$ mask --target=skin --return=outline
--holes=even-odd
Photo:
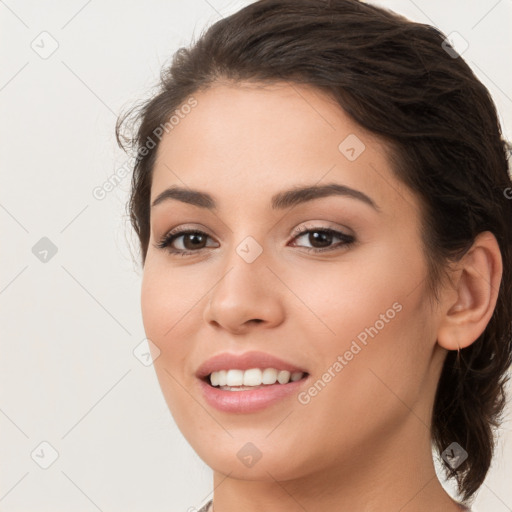
[[[312,88],[286,82],[265,87],[224,82],[194,95],[199,104],[160,141],[151,190],[151,202],[170,185],[180,185],[211,193],[219,205],[213,212],[175,200],[164,201],[151,209],[151,236],[143,273],[141,302],[145,334],[161,352],[153,363],[165,398],[176,423],[195,451],[214,470],[214,512],[327,510],[397,512],[460,511],[459,505],[445,492],[435,474],[430,445],[430,419],[436,387],[447,351],[470,345],[484,330],[494,310],[502,268],[498,246],[492,233],[482,233],[464,259],[451,271],[452,283],[441,289],[439,304],[430,305],[426,281],[427,269],[420,237],[420,211],[417,197],[393,175],[384,144],[349,118],[332,100]],[[316,382],[366,327],[370,327],[397,302],[402,308],[307,405],[293,395],[259,412],[241,414],[223,413],[206,404],[194,373],[203,361],[221,352],[265,351],[305,368]],[[294,186],[335,182],[365,192],[378,206],[379,212],[357,199],[339,196],[322,197],[281,211],[270,208],[271,195]],[[328,252],[306,252],[308,247],[322,247],[306,235],[293,237],[294,228],[331,228],[356,237],[351,246],[340,246],[334,237]],[[209,236],[199,250],[184,236],[175,239],[173,247],[197,251],[189,256],[174,255],[156,245],[174,227],[199,229]],[[352,133],[367,146],[357,159],[350,162],[337,146]],[[235,250],[248,235],[256,239],[264,252],[249,264]],[[249,441],[263,454],[251,468],[241,463],[236,453]]]

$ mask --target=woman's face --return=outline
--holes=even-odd
[[[210,194],[216,208],[204,200],[198,205],[169,196],[151,207],[151,234],[142,282],[142,313],[146,335],[160,351],[154,364],[164,396],[176,423],[199,456],[214,470],[242,479],[261,480],[297,478],[347,463],[371,463],[367,454],[382,455],[384,447],[399,434],[413,430],[427,440],[431,405],[445,353],[436,343],[436,318],[430,309],[426,287],[426,265],[421,243],[418,200],[393,175],[382,144],[350,119],[329,98],[308,87],[283,83],[272,87],[217,85],[194,96],[196,102],[161,140],[151,188],[151,204],[170,186]],[[203,363],[220,354],[242,355],[254,351],[274,356],[307,376],[290,384],[278,383],[250,391],[215,390],[196,375]],[[299,187],[321,187],[337,184],[339,193],[296,195],[273,201],[274,196]],[[174,228],[200,231],[202,235],[178,235],[164,249],[156,246]],[[248,361],[245,366],[227,362],[224,370],[275,367],[280,364]],[[236,378],[244,373],[230,372]]]

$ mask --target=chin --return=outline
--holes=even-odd
[[[293,458],[293,464],[289,455],[283,451],[276,450],[280,443],[270,445],[267,440],[267,447],[263,447],[260,451],[256,448],[257,440],[253,446],[246,441],[239,442],[234,438],[224,444],[218,444],[215,450],[212,450],[212,444],[200,447],[192,444],[193,448],[201,459],[214,471],[237,479],[251,481],[284,481],[302,477],[311,471],[311,464],[306,460],[298,461]],[[297,454],[297,446],[293,451]],[[261,437],[265,438],[266,434]]]

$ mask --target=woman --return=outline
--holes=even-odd
[[[412,22],[387,10],[353,0],[259,0],[213,25],[190,47],[178,50],[156,96],[119,120],[116,133],[122,146],[131,142],[136,152],[129,213],[140,242],[143,271],[141,304],[145,332],[153,344],[154,364],[163,393],[177,425],[196,452],[214,471],[214,496],[202,511],[444,511],[467,510],[487,474],[493,454],[493,427],[498,425],[505,403],[504,386],[511,361],[512,289],[512,205],[506,153],[494,105],[487,91],[437,28]],[[446,493],[435,473],[431,447],[459,486],[460,503]],[[137,123],[132,140],[122,132],[129,121]]]

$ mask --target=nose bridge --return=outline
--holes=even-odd
[[[221,290],[229,294],[233,293],[237,293],[246,298],[252,295],[259,295],[264,287],[270,272],[267,267],[268,259],[261,244],[252,235],[246,235],[238,244],[234,244],[223,266],[225,270],[224,276],[215,288],[212,290],[214,294],[220,295]]]
[[[226,257],[226,270],[235,267],[231,272],[238,271],[250,273],[257,269],[260,275],[269,272],[265,265],[268,263],[268,248],[264,250],[268,233],[268,228],[262,224],[261,219],[254,218],[254,213],[250,215],[251,204],[248,203],[244,205],[240,204],[237,210],[239,214],[235,222],[231,223],[229,240],[230,252]],[[247,215],[244,220],[241,214],[245,210]]]
[[[223,275],[211,291],[207,309],[205,313],[205,320],[212,321],[236,332],[247,322],[253,320],[275,323],[282,314],[283,308],[276,283],[270,283],[270,280],[275,279],[272,272],[267,268],[268,258],[263,246],[252,235],[246,235],[238,244],[234,245],[232,251],[223,264]]]

